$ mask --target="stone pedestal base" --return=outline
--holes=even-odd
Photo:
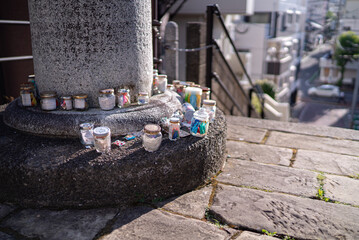
[[[208,137],[200,138],[189,136],[172,143],[165,135],[159,151],[151,153],[145,151],[139,138],[128,142],[122,147],[112,146],[112,151],[108,154],[99,154],[93,149],[85,149],[77,139],[52,138],[16,132],[0,121],[0,201],[13,203],[26,207],[90,207],[120,205],[126,205],[137,202],[157,200],[184,193],[193,189],[204,183],[221,169],[225,158],[226,126],[225,118],[222,112],[217,111],[217,120],[210,125]],[[119,137],[112,137],[112,141],[122,139]],[[61,120],[56,123],[62,125]],[[8,109],[15,108],[10,105]]]

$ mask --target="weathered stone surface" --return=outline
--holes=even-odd
[[[196,218],[201,219],[205,217],[205,211],[208,206],[210,197],[212,192],[212,186],[208,186],[201,189],[187,193],[183,195],[171,198],[163,202],[157,204],[158,207],[162,207],[163,209],[182,214],[183,215],[190,216]]]
[[[39,137],[21,133],[10,135],[14,143],[0,147],[0,201],[7,201],[27,207],[52,206],[57,207],[93,207],[131,204],[140,200],[150,201],[160,198],[164,199],[191,191],[201,185],[221,169],[225,160],[226,124],[223,112],[217,111],[216,121],[210,125],[208,135],[203,138],[191,136],[172,142],[165,136],[158,151],[151,153],[145,152],[140,137],[128,142],[122,147],[113,146],[111,152],[107,154],[99,154],[93,149],[85,149],[78,139],[66,139]],[[0,120],[0,136],[9,129]]]
[[[104,111],[99,108],[91,108],[87,111],[64,111],[60,110],[48,112],[40,110],[40,106],[33,108],[26,108],[19,106],[19,99],[9,104],[4,114],[4,122],[11,127],[32,134],[49,136],[54,137],[74,137],[78,138],[79,132],[79,124],[86,122],[91,122],[98,126],[108,126],[111,130],[112,136],[125,135],[129,133],[142,130],[145,124],[152,123],[159,123],[162,117],[169,117],[178,109],[182,108],[181,104],[176,97],[177,94],[171,91],[166,91],[165,93],[151,97],[150,103],[146,105],[136,105],[126,108],[121,109],[117,108],[109,111]]]
[[[327,197],[333,200],[351,204],[359,206],[359,180],[340,176],[326,175],[325,174],[326,178],[324,181],[324,187],[325,197]]]
[[[269,146],[265,145],[250,144],[242,142],[228,141],[226,146],[228,153],[230,156],[230,158],[238,158],[244,160],[273,164],[288,166],[290,165],[290,160],[292,156],[293,152],[291,149],[282,148]]]
[[[15,209],[14,207],[2,204],[0,204],[0,219],[6,216],[7,215]]]
[[[3,240],[15,240],[15,238],[7,234],[0,232],[0,239]]]
[[[319,186],[318,182],[316,178],[317,174],[309,171],[290,168],[289,167],[275,166],[233,159],[228,159],[223,171],[217,178],[218,182],[228,183],[236,185],[240,185],[254,187],[267,190],[283,192],[308,197],[315,197]]]
[[[247,231],[243,231],[237,238],[234,239],[239,240],[275,240],[279,238],[277,238],[268,236],[261,234],[251,232]]]
[[[180,216],[146,207],[139,207],[132,209],[128,209],[118,215],[118,219],[114,225],[111,232],[100,239],[105,240],[117,240],[142,239],[165,240],[196,239],[210,240],[229,239],[230,235],[229,233],[216,227],[215,225],[201,221]]]
[[[333,127],[323,126],[319,126],[307,124],[298,123],[284,122],[269,120],[242,117],[234,116],[226,116],[229,125],[240,125],[245,126],[265,129],[270,130],[274,130],[293,133],[303,134],[308,135],[325,136],[335,138],[357,140],[359,140],[359,135],[357,131],[348,129]]]
[[[296,156],[296,160],[294,162],[293,167],[298,168],[313,170],[320,171],[342,175],[346,175],[349,176],[359,174],[359,157],[350,156],[325,152],[313,151],[299,149]]]
[[[135,95],[140,91],[151,92],[153,63],[152,48],[151,2],[142,0],[95,1],[81,0],[58,0],[55,5],[52,0],[43,0],[39,1],[29,1],[29,9],[31,26],[32,48],[36,81],[40,91],[56,91],[61,95],[71,95],[79,93],[85,93],[89,94],[90,105],[98,106],[98,91],[102,89],[128,86],[131,90],[131,94]]]
[[[58,240],[69,239],[84,240],[93,239],[98,232],[103,228],[104,228],[107,222],[114,217],[118,210],[114,209],[75,210],[52,211],[46,210],[27,209],[22,211],[8,219],[2,224],[2,227],[7,227],[12,229],[29,238],[36,238],[50,240]]]
[[[359,155],[359,141],[342,140],[322,137],[302,135],[298,134],[293,134],[278,132],[272,132],[267,140],[266,144],[271,145],[285,147],[322,151],[335,153],[339,153],[357,156]]]
[[[264,229],[270,232],[276,232],[280,234],[292,236],[297,239],[359,239],[359,208],[338,204],[329,203],[322,201],[297,197],[275,193],[270,193],[256,190],[227,186],[219,185],[217,191],[211,210],[217,219],[220,219],[226,223],[251,230],[260,231]]]
[[[240,126],[228,125],[228,139],[231,140],[237,140],[251,142],[260,143],[264,137],[266,133],[266,130],[258,129],[244,126]]]

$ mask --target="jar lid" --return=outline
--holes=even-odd
[[[72,98],[72,96],[62,96],[61,98],[64,100],[71,100]]]
[[[187,87],[185,91],[188,92],[192,92],[200,94],[202,94],[202,89],[197,87]]]
[[[158,78],[166,78],[167,80],[167,75],[161,74],[160,75],[159,73]]]
[[[172,88],[174,86],[171,84],[167,84],[167,88]]]
[[[139,94],[137,95],[142,96],[148,96],[148,92],[139,92]]]
[[[172,117],[169,119],[170,123],[180,123],[180,119],[176,117]]]
[[[196,84],[194,82],[186,81],[186,84],[190,86],[192,86]]]
[[[33,90],[34,88],[34,86],[30,83],[24,83],[20,85],[20,89],[23,90]]]
[[[28,75],[28,79],[35,79],[35,75]]]
[[[89,130],[93,129],[93,125],[94,126],[92,123],[83,123],[79,125],[80,127],[81,128],[85,130]]]
[[[202,108],[202,106],[199,110],[194,113],[194,117],[195,117],[203,121],[207,121],[209,119],[209,115],[205,109],[206,108]]]
[[[145,133],[152,134],[157,134],[161,131],[161,127],[159,125],[153,124],[147,124],[146,126],[145,124],[144,131]]]
[[[110,133],[110,129],[107,127],[99,127],[95,128],[93,132],[94,136],[103,137],[105,137],[109,135]]]
[[[203,105],[211,106],[215,106],[216,105],[216,101],[214,100],[203,100]]]
[[[52,91],[45,91],[44,93],[43,91],[40,95],[41,98],[53,98],[57,96],[56,92]]]
[[[210,88],[206,87],[201,87],[203,93],[204,92],[209,92],[210,90]]]
[[[128,89],[119,89],[119,91],[117,92],[122,93],[127,93],[131,91]]]
[[[110,89],[103,89],[99,90],[99,93],[104,94],[113,94],[114,93],[114,89],[112,88],[108,88]]]
[[[180,84],[180,80],[174,80],[172,81],[173,85],[179,85]]]
[[[179,84],[175,86],[177,89],[183,89],[184,87],[184,85],[180,84]]]
[[[153,69],[153,73],[158,73],[158,69]]]
[[[77,94],[72,96],[74,97],[72,98],[77,99],[84,99],[88,97],[88,95],[86,94]]]

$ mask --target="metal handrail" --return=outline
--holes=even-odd
[[[29,25],[30,23],[30,21],[26,21],[14,20],[0,20],[0,24],[14,24],[25,25]]]
[[[0,58],[0,62],[16,61],[23,60],[29,60],[33,59],[33,56],[17,56],[15,57],[6,57]]]

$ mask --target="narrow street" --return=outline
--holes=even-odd
[[[302,123],[308,123],[316,125],[349,128],[349,110],[352,99],[352,92],[345,92],[345,101],[338,102],[338,98],[311,96],[308,95],[308,89],[314,86],[318,86],[322,84],[319,80],[320,70],[319,65],[319,61],[321,57],[330,52],[330,45],[325,44],[304,57],[301,63],[301,68],[298,76],[299,92],[297,102],[292,111],[293,118]]]

